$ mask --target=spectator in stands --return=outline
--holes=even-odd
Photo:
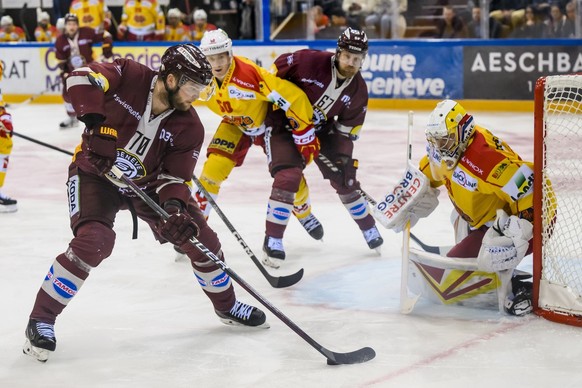
[[[568,36],[569,32],[567,29],[566,17],[562,11],[561,7],[557,4],[552,4],[550,8],[550,18],[545,21],[546,27],[544,30],[543,38],[563,38]]]
[[[566,37],[573,38],[571,37],[576,37],[576,27],[575,29],[576,21],[576,4],[574,1],[570,1],[565,5],[566,17],[566,24],[565,29],[566,33]]]
[[[26,35],[23,29],[19,27],[14,25],[13,20],[9,15],[4,15],[0,20],[0,42],[26,42]]]
[[[190,41],[190,31],[189,27],[184,25],[182,21],[183,15],[179,9],[175,8],[170,8],[167,13],[167,22],[165,28],[164,41]]]
[[[407,0],[370,0],[368,3],[366,8],[370,11],[369,15],[365,17],[365,24],[367,28],[374,28],[378,33],[378,37],[381,39],[387,38],[391,36],[391,26],[395,10],[397,13],[396,34],[396,38],[400,38],[403,37],[406,29],[406,21],[402,13],[407,11]],[[398,9],[393,9],[397,2]]]
[[[462,19],[456,15],[454,8],[451,6],[447,5],[443,7],[443,12],[442,14],[443,18],[437,21],[437,33],[436,37],[441,39],[456,38],[467,38],[468,35],[466,26]]]
[[[472,17],[471,21],[467,24],[468,36],[470,38],[482,38],[481,31],[481,8],[478,6],[473,6],[471,12],[472,10]],[[489,38],[495,39],[500,38],[501,34],[501,30],[502,26],[495,18],[490,17],[488,18],[489,24]]]
[[[240,19],[238,28],[239,34],[239,39],[256,39],[256,29],[255,4],[255,0],[243,0],[240,4],[239,9]]]
[[[94,29],[97,34],[101,33],[108,30],[111,24],[111,14],[104,0],[73,0],[70,6],[69,13],[77,16],[79,20],[79,27],[89,27]]]
[[[511,33],[511,37],[516,38],[524,39],[531,38],[537,39],[542,37],[545,26],[539,13],[533,6],[526,6],[524,11],[523,22]]]
[[[138,0],[126,0],[122,12],[121,22],[118,27],[117,33],[120,40],[135,41],[148,41],[163,40],[165,29],[165,18],[157,0],[150,0],[146,1]]]
[[[310,13],[312,17],[313,23],[312,29],[313,29],[315,35],[320,31],[325,28],[330,24],[330,20],[328,16],[323,13],[323,9],[320,5],[315,5],[310,9]]]
[[[207,22],[207,14],[203,9],[199,9],[193,12],[193,20],[194,22],[191,27],[191,39],[195,41],[200,41],[205,31],[216,30],[217,28],[215,25]]]
[[[50,23],[50,17],[48,12],[43,12],[41,8],[37,8],[37,26],[34,32],[35,40],[38,42],[49,42],[54,43],[58,35],[57,28]]]
[[[347,14],[342,8],[338,7],[331,10],[331,22],[330,26],[320,31],[315,35],[316,39],[331,39],[336,38],[342,34],[344,30],[348,28]]]

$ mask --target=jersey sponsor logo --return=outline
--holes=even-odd
[[[225,150],[232,152],[233,151],[235,147],[235,143],[233,142],[228,141],[224,139],[218,138],[214,138],[211,143],[212,148],[217,148]]]
[[[241,90],[235,87],[236,86],[229,85],[227,89],[229,98],[241,100],[252,100],[256,99],[256,95],[254,92]]]
[[[291,210],[287,208],[283,207],[272,207],[270,203],[268,206],[267,215],[271,215],[275,219],[279,221],[285,221],[290,218],[290,216]]]
[[[277,92],[273,90],[267,97],[271,102],[279,107],[285,111],[289,109],[291,104],[282,96]]]
[[[146,175],[146,171],[145,167],[140,159],[135,155],[122,148],[117,148],[117,158],[115,164],[121,171],[131,179],[140,179]]]
[[[204,279],[199,276],[200,275],[195,274],[195,276],[197,280],[201,287],[205,287],[209,285],[208,284]]]
[[[78,174],[74,176],[70,177],[67,183],[67,188],[69,208],[69,213],[70,217],[71,217],[78,213],[80,209],[79,208],[79,196],[78,187],[79,179]]]
[[[512,200],[516,201],[523,197],[532,193],[533,189],[533,183],[534,175],[533,170],[526,165],[522,165],[516,172],[510,180],[506,185],[502,187],[502,191],[509,195]]]
[[[173,136],[171,132],[166,130],[165,128],[162,128],[160,132],[159,139],[165,142],[169,142],[172,146],[173,144]]]
[[[253,127],[254,122],[251,117],[247,116],[231,116],[223,115],[223,121],[230,124],[234,125],[238,127],[246,128]]]
[[[461,163],[467,167],[470,170],[481,176],[483,175],[483,169],[475,164],[475,163],[468,158],[464,155],[461,158]]]
[[[476,191],[478,184],[477,179],[472,177],[469,175],[458,166],[453,172],[452,177],[452,181],[456,183],[462,187],[470,191]]]
[[[363,203],[359,203],[349,209],[350,214],[354,217],[359,217],[365,214],[367,210],[367,205]]]
[[[45,278],[45,281],[50,281],[56,293],[60,296],[64,298],[69,299],[76,295],[78,288],[72,281],[66,278],[62,277],[55,277],[54,270],[53,266],[51,266]]]
[[[506,170],[509,165],[508,163],[501,163],[495,170],[493,174],[492,173],[492,178],[497,179],[501,176],[502,173]]]
[[[326,87],[325,86],[323,82],[316,80],[304,78],[303,79],[302,77],[301,82],[315,85],[322,89]]]
[[[241,80],[241,79],[234,76],[231,79],[231,81],[237,84],[253,90],[257,87],[256,86],[248,82]]]
[[[115,101],[128,111],[128,113],[134,117],[139,121],[141,120],[142,116],[139,112],[135,110],[132,106],[125,101],[120,98],[117,94],[114,94],[113,99],[114,97],[114,102]]]
[[[376,205],[376,208],[383,213],[383,214],[388,220],[392,220],[402,209],[408,207],[414,200],[423,186],[423,183],[420,178],[420,172],[417,173],[407,170],[404,177],[394,189],[386,195],[383,200]]]
[[[314,110],[313,114],[313,118],[312,118],[314,126],[317,127],[324,124],[327,120],[327,116],[326,116],[325,112],[318,107],[314,106],[313,109]],[[320,128],[319,128],[317,129],[322,129]]]

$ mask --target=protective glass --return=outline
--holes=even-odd
[[[215,89],[214,83],[211,82],[209,85],[203,85],[195,82],[187,76],[182,75],[178,84],[181,90],[182,90],[189,95],[194,95],[198,96],[197,99],[204,101],[208,101],[214,93]]]

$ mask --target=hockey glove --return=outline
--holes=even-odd
[[[501,209],[497,209],[497,217],[493,225],[486,233],[483,239],[477,262],[479,269],[488,272],[493,272],[516,268],[526,254],[529,247],[529,241],[533,235],[533,225],[527,220],[518,218],[517,216],[509,216]]]
[[[115,129],[103,125],[99,125],[92,129],[88,129],[87,143],[88,159],[93,166],[102,174],[105,174],[110,171],[116,160],[117,152],[116,148],[117,132]]]
[[[311,125],[301,131],[296,131],[294,130],[292,134],[294,142],[299,152],[302,156],[305,162],[305,165],[307,165],[313,161],[313,159],[318,157],[320,149],[320,144],[319,140],[315,134],[315,129]]]
[[[181,246],[187,243],[191,237],[198,237],[199,229],[192,218],[187,212],[183,212],[183,207],[179,200],[172,199],[165,202],[163,207],[170,216],[165,220],[160,220],[157,227],[159,234],[165,239],[174,245]]]

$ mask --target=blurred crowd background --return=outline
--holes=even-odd
[[[81,25],[109,32],[116,41],[199,41],[205,31],[222,27],[233,39],[268,40],[310,39],[336,39],[346,27],[363,28],[371,39],[462,38],[490,39],[519,38],[581,38],[580,11],[582,0],[561,0],[552,2],[533,0],[467,0],[432,0],[418,1],[396,0],[271,0],[266,2],[250,0],[57,0],[40,2],[41,7],[7,6],[5,0],[0,21],[0,41],[30,41],[51,42],[62,32],[63,18],[67,13],[77,14]],[[269,19],[269,31],[263,31],[265,14]]]

